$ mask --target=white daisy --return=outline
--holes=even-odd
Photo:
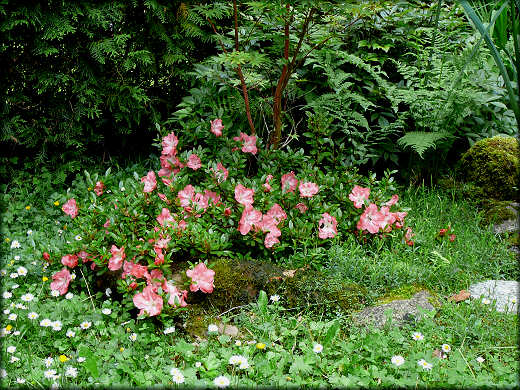
[[[52,369],[44,371],[44,374],[45,378],[50,379],[54,378],[56,374],[56,370]]]
[[[130,340],[132,341],[136,341],[137,339],[137,335],[136,333],[132,333],[129,337]]]
[[[57,290],[51,290],[51,294],[53,297],[57,297],[60,296],[60,292]]]
[[[27,235],[32,235],[33,233],[33,232],[30,228],[27,232]]]
[[[10,247],[11,249],[20,248],[21,246],[18,240],[13,240]]]
[[[77,377],[78,372],[77,368],[70,366],[68,366],[65,372],[65,376],[69,377],[73,377],[73,378]]]
[[[321,353],[323,350],[323,346],[321,344],[317,343],[315,344],[314,344],[313,348],[313,352],[317,353]]]
[[[195,364],[196,369],[197,368],[200,368],[202,365],[203,364],[199,361],[198,360]]]
[[[183,382],[184,384],[185,378],[183,374],[179,372],[174,375],[172,375],[172,381],[177,384],[182,384]]]
[[[7,377],[7,371],[3,368],[1,368],[0,371],[0,377],[3,378]]]
[[[182,372],[178,369],[179,368],[174,367],[173,366],[170,370],[170,375],[173,375],[171,376],[178,374]]]
[[[112,292],[113,291],[109,288],[108,287],[105,291],[105,294],[109,297],[111,296]]]
[[[271,301],[274,302],[279,302],[280,298],[279,295],[272,295],[270,298]]]
[[[424,339],[424,336],[419,332],[415,332],[412,334],[412,338],[415,340],[419,341]]]
[[[20,256],[19,255],[15,255],[17,256],[14,256],[14,258],[16,261],[20,260]]]
[[[14,354],[12,353],[16,352],[16,347],[14,346],[10,346],[8,347],[7,347],[6,351],[8,352],[6,353]]]
[[[8,291],[4,291],[2,295],[4,299],[10,299],[12,297],[12,293]]]
[[[482,357],[480,356],[476,358],[476,361],[481,364],[482,363],[486,360]]]
[[[22,310],[26,310],[27,308],[26,306],[20,303],[19,303],[15,305],[15,307]]]
[[[28,271],[25,267],[21,266],[17,268],[17,271],[18,275],[25,276],[27,275]]]
[[[402,356],[398,355],[396,355],[391,358],[391,362],[396,366],[398,367],[404,364],[405,360]]]
[[[69,292],[65,295],[65,299],[69,300],[73,298],[74,295],[70,292]]]
[[[85,361],[87,359],[84,357],[78,357],[77,360],[80,364],[81,363]]]
[[[230,380],[225,376],[219,376],[214,379],[214,383],[217,387],[222,388],[229,386],[230,382]]]
[[[75,240],[77,241],[81,241],[82,239],[82,238],[79,234],[75,236]]]
[[[16,273],[12,273],[8,276],[10,276],[10,278],[14,279],[18,277],[18,273],[14,272]]]
[[[488,305],[492,302],[487,298],[482,298],[482,304],[487,305]]]
[[[18,336],[22,333],[19,331],[14,331],[13,334],[14,336]]]
[[[110,315],[112,312],[113,311],[109,308],[104,308],[101,310],[103,314],[108,315]]]
[[[241,360],[239,355],[232,355],[229,359],[229,364],[234,365],[239,364],[240,360]]]
[[[28,313],[28,318],[32,320],[37,319],[39,316],[39,314],[35,312],[32,312]]]
[[[13,313],[11,313],[8,317],[9,320],[11,321],[15,321],[17,318],[17,314]]]
[[[66,336],[70,338],[75,337],[75,332],[73,330],[69,329],[68,331],[67,329]]]
[[[12,363],[16,362],[20,360],[19,358],[15,356],[11,356],[10,362]]]
[[[446,353],[450,352],[451,350],[451,346],[447,344],[443,344],[441,347],[442,351]]]
[[[54,363],[54,359],[51,357],[46,357],[48,358],[44,359],[44,363],[47,368],[48,368]]]
[[[61,321],[57,321],[59,320],[52,322],[52,328],[54,331],[58,331],[62,329],[62,325]]]
[[[4,309],[3,313],[6,315],[8,315],[10,313],[10,309]]]
[[[210,324],[208,327],[208,333],[217,333],[218,331],[218,326],[214,324]]]
[[[175,327],[171,326],[173,327],[168,327],[164,329],[163,333],[166,334],[174,333],[175,331]]]
[[[16,381],[18,384],[23,384],[27,381],[23,378],[17,378]]]
[[[71,280],[75,280],[77,276],[76,275],[73,271],[71,274]]]
[[[13,284],[11,287],[12,290],[19,288],[19,285],[17,284]]]
[[[236,340],[235,343],[236,346],[241,346],[242,345],[242,341],[240,340]]]
[[[48,327],[52,326],[52,321],[51,321],[47,318],[40,321],[40,326],[44,327]]]
[[[85,321],[80,324],[80,327],[85,330],[91,327],[92,323],[88,321]]]
[[[5,269],[1,269],[0,271],[0,275],[4,276],[8,273],[7,272]]]
[[[424,368],[423,369],[427,370],[431,370],[432,366],[433,368],[432,364],[431,364],[427,362],[423,359],[421,359],[416,363],[420,366]]]
[[[25,294],[21,296],[21,300],[25,302],[30,302],[34,299],[34,295],[30,293],[26,293],[28,294]]]

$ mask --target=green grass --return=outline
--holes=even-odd
[[[2,387],[27,386],[39,388],[57,384],[65,387],[174,385],[170,370],[174,367],[181,371],[186,385],[193,387],[214,387],[215,377],[224,376],[239,387],[274,386],[394,387],[398,386],[453,387],[518,386],[518,316],[499,313],[477,301],[456,304],[444,301],[444,297],[485,279],[518,279],[518,268],[513,255],[506,249],[506,242],[479,226],[479,214],[470,203],[454,199],[441,191],[418,188],[402,192],[402,202],[409,209],[409,220],[415,234],[415,246],[410,247],[393,238],[381,245],[361,245],[352,237],[318,255],[325,274],[360,284],[370,291],[374,300],[386,294],[405,295],[411,293],[410,285],[424,286],[436,294],[443,306],[413,326],[408,325],[400,329],[389,325],[381,330],[357,328],[348,315],[323,311],[322,315],[306,308],[287,311],[283,295],[278,303],[268,302],[265,297],[258,302],[226,314],[220,320],[236,325],[240,331],[240,344],[226,335],[209,334],[198,340],[188,337],[182,324],[171,320],[177,331],[164,335],[164,326],[151,320],[136,320],[118,301],[98,292],[88,297],[94,286],[75,282],[70,299],[51,296],[49,286],[51,274],[40,257],[42,251],[56,252],[69,237],[64,226],[67,220],[51,198],[27,210],[24,199],[11,199],[3,215],[1,243],[2,259],[2,293],[9,292],[3,299],[0,326],[5,333],[1,340],[1,364],[7,375],[1,382]],[[450,224],[456,235],[455,242],[436,240],[438,231]],[[250,367],[242,369],[228,362],[233,355],[242,355]],[[431,355],[445,343],[452,349],[444,360]],[[39,326],[44,318],[62,323],[57,328]],[[21,265],[27,269],[27,276],[10,277]],[[404,364],[398,367],[390,361],[396,354],[404,357]],[[431,371],[418,366],[421,359],[432,365]],[[425,338],[416,342],[412,337],[412,332],[420,332]],[[21,300],[27,292],[35,296],[29,303]],[[14,240],[20,241],[20,248],[10,248]],[[31,311],[40,316],[33,320],[27,317]],[[324,347],[320,353],[315,352],[316,343]],[[80,327],[85,321],[91,323],[87,330]],[[264,343],[266,348],[257,348],[257,343]],[[67,337],[67,331],[73,331],[75,336]]]

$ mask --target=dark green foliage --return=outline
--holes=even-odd
[[[189,82],[185,72],[193,62],[212,51],[203,42],[206,34],[189,20],[189,6],[179,1],[150,0],[146,1],[112,1],[90,2],[33,1],[27,2],[3,1],[0,5],[0,60],[4,68],[0,75],[0,141],[6,154],[30,155],[32,164],[26,168],[35,169],[41,162],[50,161],[61,164],[76,160],[76,165],[70,171],[77,171],[88,156],[108,157],[108,154],[146,152],[155,134],[155,123],[165,116],[179,101]]]
[[[518,198],[518,194],[520,171],[520,161],[519,163],[520,149],[518,139],[511,137],[497,137],[482,140],[478,142],[464,154],[459,162],[458,167],[459,173],[464,181],[475,183],[484,192],[485,196],[501,200],[510,200]]]

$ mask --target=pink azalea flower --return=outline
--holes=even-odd
[[[96,184],[94,188],[94,192],[95,192],[97,196],[101,196],[103,194],[104,184],[102,181],[97,181]]]
[[[249,206],[253,204],[254,200],[253,199],[254,191],[255,190],[244,187],[242,184],[238,184],[235,188],[235,198],[237,202],[245,206]]]
[[[108,266],[109,270],[114,271],[119,270],[122,266],[123,260],[125,259],[126,255],[124,252],[124,247],[118,248],[114,245],[112,245],[111,250],[112,257],[109,260]]]
[[[151,316],[155,316],[161,313],[163,306],[163,300],[160,296],[153,292],[153,287],[149,285],[143,289],[142,293],[138,293],[133,297],[133,301],[135,306],[140,309],[139,316],[145,313]]]
[[[291,173],[284,174],[281,178],[282,191],[285,192],[294,192],[297,187],[298,183],[298,181],[293,171],[289,172]]]
[[[384,218],[383,214],[378,211],[377,205],[371,203],[364,211],[359,220],[357,226],[358,230],[366,230],[373,234],[378,233],[382,225]]]
[[[171,215],[169,209],[163,207],[160,215],[156,217],[157,222],[158,221],[161,226],[166,226],[171,223],[175,222],[174,218]]]
[[[82,259],[83,264],[91,259],[87,259],[90,255],[86,252],[83,250],[79,252],[78,252],[77,256]]]
[[[212,270],[207,268],[204,263],[200,263],[191,270],[187,270],[186,273],[188,277],[192,279],[192,282],[189,289],[193,292],[200,290],[205,293],[212,293],[214,286],[214,278],[215,272]]]
[[[390,207],[395,204],[397,203],[399,198],[397,194],[394,194],[389,201],[384,204],[386,206]]]
[[[188,159],[187,166],[188,167],[194,170],[201,168],[201,161],[199,157],[195,154],[191,154]]]
[[[186,301],[187,297],[187,290],[179,290],[176,286],[172,284],[172,281],[165,281],[163,284],[163,289],[167,294],[171,294],[170,295],[167,303],[175,308],[178,307],[186,307],[187,305]]]
[[[62,207],[62,209],[68,216],[69,214],[73,220],[78,214],[78,208],[75,199],[71,198],[73,199],[69,199]]]
[[[147,175],[145,177],[141,178],[141,182],[145,183],[144,187],[143,192],[148,193],[153,191],[156,187],[157,183],[155,173],[154,171],[149,171]]]
[[[284,211],[279,204],[275,203],[270,209],[267,213],[268,216],[270,216],[275,219],[276,223],[277,224],[286,219],[287,219],[287,215]]]
[[[299,203],[294,207],[300,211],[300,213],[305,213],[308,209],[308,207],[304,204],[300,202],[301,203]]]
[[[322,239],[331,238],[335,237],[337,233],[337,222],[336,218],[332,216],[327,213],[323,213],[321,218],[319,222],[319,232],[318,236]]]
[[[157,241],[156,246],[159,248],[165,249],[168,247],[168,243],[171,241],[171,237],[167,236],[166,237],[162,237],[158,240]]]
[[[257,138],[255,135],[249,136],[245,133],[241,132],[239,137],[234,137],[233,140],[238,141],[238,142],[243,141],[242,148],[241,147],[242,152],[255,154],[257,153],[257,149],[256,144]]]
[[[404,238],[406,243],[411,246],[413,245],[413,241],[411,241],[412,237],[415,236],[415,235],[410,227],[408,227],[405,233],[405,234]]]
[[[206,209],[209,205],[208,203],[209,197],[205,197],[204,195],[200,193],[196,193],[192,201],[195,206],[197,206],[197,211],[201,211]],[[185,208],[186,211],[191,212],[191,208]]]
[[[264,243],[264,244],[266,248],[271,248],[276,244],[280,242],[276,236],[271,233],[269,233],[265,236]]]
[[[164,155],[175,155],[176,153],[176,148],[178,144],[178,139],[173,132],[163,138],[162,143],[163,148],[162,153]]]
[[[166,203],[169,204],[170,202],[167,198],[165,194],[159,193],[158,194],[159,198]]]
[[[164,264],[165,260],[164,258],[164,254],[162,253],[162,249],[155,246],[154,248],[155,254],[156,252],[156,257],[154,261],[154,264],[157,266]]]
[[[246,206],[243,211],[239,224],[238,229],[242,235],[248,234],[254,224],[260,223],[262,219],[262,214],[260,211],[256,210],[251,206]]]
[[[319,189],[317,184],[310,182],[300,182],[299,186],[300,196],[309,198],[313,196],[317,193],[318,193]]]
[[[207,205],[208,204],[209,206],[209,204],[210,199],[213,204],[218,206],[220,203],[220,196],[215,192],[205,189],[204,192],[204,199]]]
[[[74,255],[67,254],[61,258],[61,263],[66,266],[70,267],[71,269],[77,266],[78,262],[78,256]]]
[[[364,203],[365,200],[368,200],[370,192],[370,188],[364,188],[357,185],[355,185],[352,191],[349,195],[349,199],[354,202],[354,207],[357,208],[361,208]]]
[[[135,277],[136,278],[143,278],[147,276],[148,275],[149,277],[148,271],[148,267],[137,263],[130,262],[125,260],[123,265],[123,269],[124,271],[122,275],[122,279],[124,279],[127,275],[131,275]]]
[[[222,130],[224,127],[221,119],[216,119],[212,121],[210,121],[211,127],[210,131],[216,136],[218,137],[222,136]]]
[[[177,197],[178,197],[180,201],[180,205],[185,208],[190,206],[195,194],[195,190],[193,186],[191,185],[187,185],[183,190],[179,191]]]
[[[262,216],[262,220],[261,222],[256,224],[256,226],[264,232],[269,232],[272,236],[277,237],[281,236],[281,232],[279,228],[277,227],[278,221],[278,220],[267,214]]]
[[[391,225],[396,221],[396,217],[394,213],[390,212],[388,206],[382,206],[380,212],[382,217],[381,219],[380,226],[382,230],[387,231],[387,232],[391,230]]]
[[[215,174],[218,184],[223,182],[227,179],[229,171],[219,162],[216,167],[218,169],[217,170]]]
[[[61,296],[67,293],[69,284],[72,279],[71,275],[67,268],[63,268],[62,270],[56,273],[52,276],[53,282],[51,282],[50,286],[51,290],[58,290]]]
[[[270,192],[272,189],[271,184],[270,186],[269,181],[273,179],[273,175],[268,175],[264,184],[263,183],[264,191],[265,192]]]

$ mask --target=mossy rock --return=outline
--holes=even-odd
[[[482,190],[485,197],[502,200],[518,199],[518,194],[520,170],[520,163],[519,159],[520,151],[519,141],[513,137],[496,136],[496,137],[481,140],[474,144],[468,151],[464,153],[457,165],[457,172],[459,177],[464,181],[473,183]]]
[[[479,224],[483,227],[487,227],[491,224],[497,224],[507,220],[516,219],[518,214],[513,208],[510,201],[496,201],[490,200],[483,203],[484,210],[482,212],[482,218]]]

